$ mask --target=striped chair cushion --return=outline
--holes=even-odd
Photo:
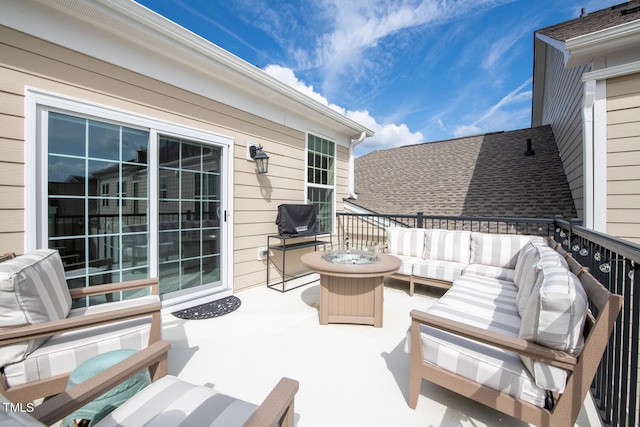
[[[387,252],[394,255],[402,255],[416,257],[422,257],[424,252],[425,233],[424,229],[398,227],[390,227],[386,229],[387,248]]]
[[[532,377],[524,367],[517,354],[483,344],[422,325],[421,330],[422,346],[425,361],[449,371],[489,387],[509,394],[543,408],[546,392],[536,385]],[[437,304],[429,308],[426,312],[511,336],[518,336],[520,319],[515,308],[515,299],[517,291],[511,282],[480,276],[465,275],[456,281],[454,285],[440,300]],[[410,333],[408,333],[405,350],[410,350]]]
[[[462,273],[467,264],[463,263],[438,260],[422,260],[413,264],[413,276],[452,282],[462,275]]]
[[[506,268],[487,265],[475,264],[469,264],[465,269],[462,274],[470,274],[484,276],[498,279],[502,280],[513,281],[515,273],[513,269]]]
[[[562,267],[543,268],[539,271],[536,286],[530,297],[522,319],[519,334],[520,338],[540,344],[550,348],[565,351],[573,355],[579,355],[584,344],[583,339],[583,328],[586,320],[588,299],[579,279],[567,269]],[[546,364],[526,358],[522,358],[523,362],[535,378],[537,386],[562,393],[565,387],[567,374],[563,369],[552,367]]]
[[[124,349],[131,349],[140,350],[148,346],[150,333],[151,317],[146,317],[78,331],[69,332],[53,336],[23,360],[5,367],[5,377],[8,385],[14,386],[71,372],[77,365],[97,355],[110,351]],[[69,317],[108,311],[112,309],[127,307],[133,304],[141,304],[159,301],[158,295],[153,295],[134,299],[135,301],[128,300],[71,310]]]
[[[394,256],[402,260],[402,266],[393,274],[397,274],[409,276],[413,273],[413,264],[423,261],[421,257],[415,257],[411,256],[399,255],[394,254]]]
[[[434,229],[428,229],[425,233],[425,237],[424,258],[430,260],[438,260],[468,263],[470,258],[470,246],[471,232],[467,231],[453,231]]]
[[[55,250],[41,249],[4,262],[0,264],[0,309],[2,313],[0,317],[0,328],[7,328],[31,325],[66,318],[71,306],[71,299],[65,278],[63,266],[59,253]],[[0,347],[0,367],[23,360],[28,354],[40,346],[47,338],[42,338]]]
[[[144,389],[96,424],[96,427],[137,426],[163,426],[172,425],[191,426],[228,427],[243,426],[258,407],[252,404],[205,387],[194,385],[180,380],[172,376],[166,376]]]
[[[494,266],[512,269],[515,268],[520,250],[530,241],[542,244],[546,244],[544,238],[537,236],[511,235],[490,234],[473,232],[471,238],[471,249],[470,264],[478,264]]]
[[[516,301],[521,318],[522,317],[537,281],[538,272],[541,268],[552,267],[563,267],[568,269],[568,265],[562,256],[555,250],[545,245],[538,245],[530,242],[521,250],[515,270],[514,284],[518,287],[518,295]]]

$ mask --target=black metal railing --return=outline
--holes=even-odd
[[[556,218],[555,239],[598,279],[606,287],[612,292],[623,296],[624,301],[621,313],[592,385],[592,392],[600,410],[603,422],[607,425],[618,426],[637,426],[640,420],[639,381],[638,360],[639,356],[640,326],[640,271],[640,246],[582,227],[574,222],[566,221]]]
[[[462,230],[491,233],[516,234],[527,234],[552,236],[600,281],[606,287],[612,292],[622,296],[624,300],[622,311],[611,336],[609,345],[601,361],[591,389],[604,424],[623,427],[636,426],[640,420],[639,378],[640,306],[640,246],[582,227],[579,220],[564,221],[560,216],[552,219],[429,216],[419,213],[412,215],[390,215],[338,213],[336,232],[339,243],[348,238],[351,245],[369,245],[386,243],[386,228],[392,226]]]

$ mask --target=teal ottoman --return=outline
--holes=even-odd
[[[64,421],[64,427],[74,427],[74,420],[90,420],[90,426],[94,425],[101,419],[151,383],[150,373],[145,369],[76,411],[66,417]],[[77,366],[72,372],[68,380],[67,389],[86,380],[136,353],[138,350],[126,349],[122,349],[109,352],[99,355],[88,360]]]

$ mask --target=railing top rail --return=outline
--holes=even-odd
[[[570,230],[572,234],[589,240],[596,245],[606,248],[636,263],[640,263],[640,245],[607,235],[603,233],[586,228],[582,226],[576,225],[569,226],[569,222],[565,221],[557,222],[562,226]]]
[[[550,224],[554,223],[554,219],[544,218],[527,218],[505,217],[492,217],[470,216],[453,216],[431,215],[422,215],[423,220],[424,219],[468,221],[479,221],[498,222],[533,223]],[[338,216],[375,217],[409,218],[416,218],[416,214],[384,214],[354,213],[340,212]]]

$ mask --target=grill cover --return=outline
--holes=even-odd
[[[309,234],[313,234],[317,232],[316,215],[316,209],[314,205],[300,204],[283,204],[278,206],[278,214],[275,222],[278,226],[278,234],[284,236],[303,236]]]

